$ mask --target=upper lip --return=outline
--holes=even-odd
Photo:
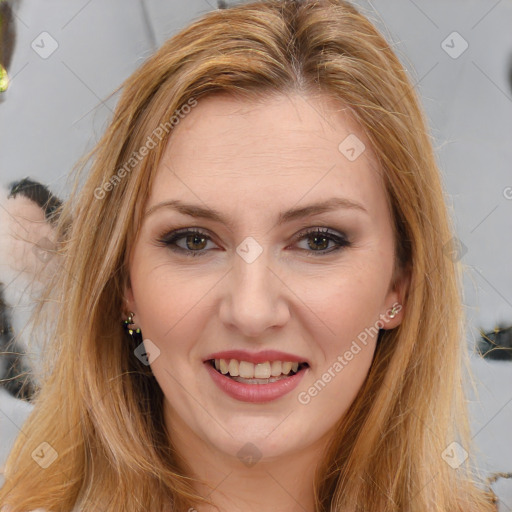
[[[227,350],[229,351],[216,352],[209,355],[204,362],[214,359],[223,359],[227,360],[234,359],[240,361],[246,361],[254,364],[263,363],[269,361],[297,362],[301,363],[304,362],[309,363],[305,358],[284,352],[273,350],[267,350],[256,352],[251,352],[243,350]]]

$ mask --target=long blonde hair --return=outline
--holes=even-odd
[[[59,216],[59,269],[43,303],[58,304],[55,328],[48,333],[47,372],[33,410],[8,459],[5,484],[0,493],[0,504],[8,503],[15,512],[43,506],[46,510],[119,511],[164,510],[170,502],[173,510],[185,510],[204,501],[195,491],[193,474],[178,457],[162,420],[163,393],[149,370],[136,359],[121,326],[122,296],[128,277],[127,261],[165,144],[172,131],[172,117],[202,97],[224,91],[248,100],[288,92],[325,94],[348,106],[369,138],[380,161],[394,221],[398,267],[408,269],[411,281],[404,305],[405,316],[399,327],[381,332],[368,377],[345,416],[341,418],[315,479],[316,511],[486,512],[494,510],[468,459],[455,468],[445,460],[462,449],[473,454],[465,397],[463,369],[470,371],[464,339],[458,266],[451,256],[453,233],[427,124],[410,80],[392,49],[367,18],[343,0],[269,0],[209,12],[169,40],[123,84],[123,91],[112,121],[90,158],[91,166],[82,185],[76,185]],[[56,461],[43,470],[30,455],[45,442],[57,453]],[[133,160],[158,127],[165,127],[163,139],[137,162]]]

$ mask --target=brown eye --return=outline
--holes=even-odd
[[[315,234],[310,235],[309,241],[312,241],[312,244],[308,243],[309,247],[314,249],[319,248],[320,250],[325,249],[329,246],[329,243],[330,239],[324,235],[320,235],[322,236]],[[313,246],[317,246],[318,247],[313,247]]]
[[[194,250],[201,250],[205,248],[207,242],[207,238],[203,236],[196,234],[186,235],[186,243],[187,249]]]
[[[207,254],[208,250],[206,248],[209,241],[211,241],[210,237],[205,233],[199,230],[183,229],[166,234],[157,241],[161,244],[168,247],[175,252],[181,253],[187,256],[198,256]]]
[[[302,232],[296,237],[300,241],[306,239],[307,241],[307,249],[302,249],[314,256],[319,256],[333,253],[351,245],[347,238],[342,234],[333,233],[328,228],[314,228]],[[332,242],[334,246],[327,250]]]

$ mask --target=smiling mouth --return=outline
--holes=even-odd
[[[264,363],[255,364],[245,361],[240,361],[233,359],[212,359],[207,361],[218,373],[235,381],[247,384],[267,384],[279,381],[290,377],[309,367],[307,362],[300,363],[296,362],[276,361],[268,361]]]

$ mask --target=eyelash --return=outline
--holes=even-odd
[[[204,232],[198,229],[184,228],[168,233],[157,240],[160,245],[168,247],[173,251],[184,255],[188,257],[195,257],[204,255],[209,251],[206,249],[195,251],[184,249],[176,245],[177,241],[190,235],[198,235],[204,238],[208,241],[212,239]],[[326,228],[314,228],[300,231],[295,238],[295,243],[303,239],[314,236],[319,236],[335,242],[338,246],[327,251],[310,251],[303,249],[310,256],[315,257],[319,257],[336,252],[346,247],[351,246],[351,242],[344,236],[340,236],[332,232]]]

